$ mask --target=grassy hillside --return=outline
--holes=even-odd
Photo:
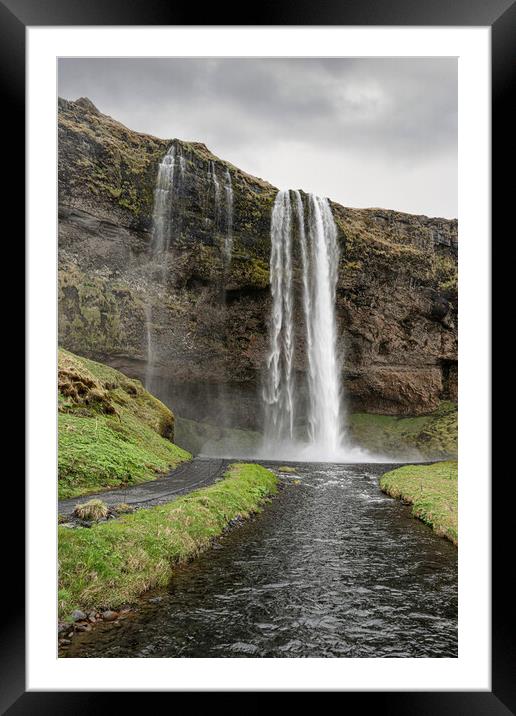
[[[392,416],[357,413],[351,415],[349,420],[351,434],[358,444],[372,451],[389,456],[402,458],[404,456],[414,459],[416,454],[433,459],[457,457],[458,425],[457,405],[450,402],[442,402],[438,409],[429,415],[405,418]]]
[[[407,465],[384,474],[380,480],[380,488],[385,492],[393,497],[399,498],[412,505],[413,515],[429,525],[438,534],[445,537],[454,543],[458,544],[458,468],[456,460],[428,465]]]
[[[112,521],[99,523],[90,528],[74,529],[59,526],[59,618],[67,618],[75,608],[88,609],[106,606],[114,608],[131,601],[150,588],[166,585],[170,577],[170,566],[190,559],[209,547],[214,537],[220,535],[229,523],[236,518],[244,518],[259,510],[264,499],[276,492],[276,477],[272,472],[258,465],[234,464],[228,470],[224,479],[209,487],[198,490],[162,506],[141,510]]]
[[[67,498],[153,479],[191,457],[189,453],[174,444],[174,417],[171,411],[143,388],[139,381],[130,379],[119,372],[102,364],[77,356],[64,350],[59,350],[58,363],[58,436],[59,498]]]

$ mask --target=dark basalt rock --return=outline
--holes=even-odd
[[[59,342],[65,349],[108,363],[135,378],[144,378],[146,354],[145,309],[151,303],[156,357],[157,394],[183,417],[245,427],[261,425],[260,382],[268,344],[270,217],[276,189],[265,181],[251,176],[215,156],[201,143],[159,139],[132,131],[100,112],[84,97],[76,102],[59,100]],[[457,328],[457,221],[411,215],[384,209],[349,209],[332,202],[341,254],[337,292],[337,312],[340,348],[345,350],[343,372],[353,409],[405,416],[431,412],[445,396],[456,396]],[[158,268],[150,262],[153,193],[159,162],[173,142],[185,157],[185,180],[173,210],[174,226],[168,258],[169,270],[165,287],[156,278]],[[225,270],[222,257],[223,232],[216,218],[208,165],[213,160],[221,175],[228,168],[234,190],[233,258]],[[302,331],[298,333],[295,369],[301,401],[305,371]],[[294,284],[300,290],[299,257],[295,251]],[[304,320],[299,300],[295,318],[298,325]]]

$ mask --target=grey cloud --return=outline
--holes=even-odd
[[[59,95],[72,99],[86,95],[102,110],[134,129],[169,138],[176,137],[205,142],[214,153],[278,185],[282,181],[327,195],[348,206],[380,206],[383,197],[391,202],[390,208],[446,216],[456,216],[457,94],[457,64],[454,58],[363,59],[355,58],[276,59],[68,58],[59,61]],[[413,176],[424,177],[427,169],[428,179],[422,183],[419,197],[413,185]],[[299,156],[307,157],[300,167]],[[390,184],[386,192],[386,177]]]

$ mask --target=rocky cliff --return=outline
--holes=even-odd
[[[269,285],[270,219],[276,188],[216,157],[201,143],[165,140],[134,132],[99,112],[87,98],[71,102],[59,99],[59,341],[64,348],[104,362],[142,379],[146,360],[145,309],[151,303],[156,371],[159,378],[158,395],[185,417],[244,427],[260,426],[259,388],[266,350],[270,298]],[[416,415],[431,412],[442,399],[456,400],[457,380],[457,222],[379,209],[357,210],[331,204],[339,232],[340,260],[337,305],[341,348],[345,348],[344,379],[353,409],[395,415]],[[154,187],[159,163],[172,143],[179,147],[185,162],[185,177],[176,198],[167,282],[157,281],[153,264],[149,261]],[[228,270],[223,270],[223,228],[215,207],[210,161],[218,173],[230,171],[234,195],[232,259]],[[301,375],[305,368],[301,361],[295,368]],[[294,278],[299,286],[301,279],[297,266]]]

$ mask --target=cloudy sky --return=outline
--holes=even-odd
[[[457,64],[455,59],[120,59],[60,59],[59,63],[59,95],[68,99],[88,96],[100,110],[133,129],[163,137],[204,142],[214,154],[281,188],[301,188],[354,207],[381,207],[450,218],[457,216]]]

